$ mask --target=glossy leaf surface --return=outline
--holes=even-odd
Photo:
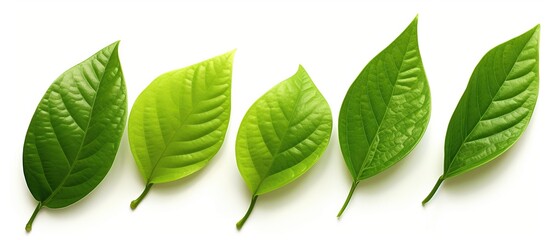
[[[27,231],[31,229],[32,220],[41,207],[58,208],[65,207],[79,200],[88,194],[98,185],[108,172],[115,158],[126,122],[127,103],[126,96],[126,89],[118,54],[118,41],[108,46],[81,63],[64,72],[49,88],[40,102],[32,119],[26,136],[23,155],[23,165],[26,182],[32,194],[39,204],[31,220],[27,226]]]
[[[236,155],[238,168],[252,194],[252,203],[245,217],[236,225],[240,229],[251,212],[258,196],[279,188],[295,180],[313,166],[324,152],[331,136],[332,122],[331,111],[327,102],[314,84],[305,70],[300,66],[296,74],[274,87],[256,101],[250,108],[243,119],[238,132],[236,143]]]
[[[512,146],[519,138],[526,128],[530,120],[537,100],[539,84],[539,25],[527,32],[492,49],[484,56],[476,67],[462,96],[453,114],[447,129],[445,144],[444,172],[429,196],[424,200],[424,204],[430,199],[443,180],[463,173],[478,167],[496,158]]]
[[[419,50],[417,34],[417,18],[415,18],[409,26],[386,48],[370,61],[350,87],[341,107],[339,118],[339,136],[340,146],[347,166],[353,178],[353,184],[348,197],[338,216],[342,214],[358,182],[382,172],[408,155],[417,144],[423,135],[427,127],[430,115],[430,92]]]
[[[203,168],[215,155],[222,145],[229,122],[231,102],[231,87],[233,51],[188,67],[166,73],[158,77],[139,95],[131,110],[129,122],[128,133],[131,150],[137,165],[146,183],[146,187],[144,193],[130,205],[133,209],[137,206],[153,184],[169,182],[185,177]]]

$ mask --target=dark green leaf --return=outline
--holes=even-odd
[[[519,138],[526,128],[530,120],[537,100],[539,84],[539,25],[527,32],[492,49],[484,56],[476,67],[449,123],[446,135],[445,146],[444,173],[439,179],[435,187],[423,203],[428,202],[443,181],[448,178],[459,175],[482,165],[496,158],[512,146]]]
[[[347,199],[337,217],[343,213],[359,181],[369,178],[385,170],[399,161],[409,154],[421,139],[427,127],[430,115],[430,93],[419,50],[417,35],[417,16],[408,27],[386,48],[370,61],[354,82],[348,91],[342,105],[339,117],[339,137],[340,145],[346,164],[353,178],[353,183]]]
[[[39,104],[29,126],[25,141],[23,156],[23,165],[26,182],[33,196],[39,203],[26,229],[30,232],[32,222],[37,213],[42,207],[59,208],[70,205],[87,195],[98,185],[108,172],[115,158],[126,122],[127,103],[126,96],[126,89],[118,54],[118,41],[108,46],[86,60],[63,73],[49,88]]]

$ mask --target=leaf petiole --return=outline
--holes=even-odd
[[[426,197],[422,202],[423,207],[434,195],[440,186],[441,184],[444,180],[444,175],[441,175],[433,188],[427,197]]]
[[[258,195],[254,195],[252,198],[250,205],[245,215],[236,225],[237,229],[240,230],[250,215],[255,205],[256,201],[258,197]]]
[[[352,184],[351,188],[347,197],[347,198],[337,216],[338,218],[342,215],[346,208],[357,186],[359,182],[360,181],[354,181]]]
[[[42,202],[39,202],[31,217],[26,225],[25,229],[28,233],[29,232],[32,230],[32,225],[34,220],[38,213],[41,209],[43,206]]]
[[[150,189],[153,185],[153,183],[148,183],[145,188],[141,195],[136,199],[131,202],[130,206],[133,211],[140,203],[148,193]]]

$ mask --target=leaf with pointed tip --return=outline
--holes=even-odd
[[[74,203],[89,194],[103,179],[111,167],[117,152],[125,125],[127,108],[126,89],[118,54],[118,41],[101,50],[89,58],[63,73],[48,89],[39,104],[30,123],[25,140],[23,156],[23,165],[26,182],[33,196],[39,203],[26,228],[30,232],[35,216],[42,207],[57,208],[65,207]]]
[[[447,129],[445,145],[444,172],[429,195],[422,203],[427,203],[445,179],[462,174],[491,161],[506,151],[517,141],[528,125],[537,100],[539,84],[539,33],[540,29],[539,25],[525,33],[502,44],[492,49],[484,56],[476,67],[462,96],[453,114]]]
[[[410,153],[422,137],[427,127],[430,115],[430,91],[420,55],[417,36],[417,16],[408,27],[386,48],[370,61],[351,86],[346,95],[341,108],[339,118],[339,136],[340,146],[347,166],[353,178],[351,189],[338,217],[343,213],[359,181],[369,178],[385,170],[401,160]]]
[[[305,69],[300,66],[296,74],[274,87],[256,101],[247,112],[243,119],[238,132],[236,143],[236,155],[238,168],[247,185],[252,193],[252,202],[244,218],[236,225],[239,230],[250,214],[258,196],[275,190],[295,180],[313,166],[324,152],[331,136],[332,122],[331,111],[327,102],[311,80]]]
[[[227,53],[190,66],[163,74],[153,81],[138,97],[131,110],[128,127],[128,134],[131,150],[138,168],[146,183],[145,190],[138,199],[132,201],[130,207],[134,210],[154,184],[169,182],[185,177],[203,168],[215,155],[223,143],[229,122],[231,102],[231,87],[233,51]]]

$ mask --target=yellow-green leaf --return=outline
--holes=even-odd
[[[239,230],[250,214],[259,195],[264,194],[279,188],[293,181],[312,167],[324,152],[331,136],[332,122],[331,111],[327,102],[311,80],[305,69],[300,66],[296,74],[272,88],[255,102],[250,108],[243,119],[238,132],[236,143],[236,155],[238,168],[252,194],[252,202],[244,218],[236,224]]]
[[[154,184],[169,182],[185,177],[203,168],[215,155],[222,146],[229,122],[231,103],[231,87],[233,51],[190,66],[163,74],[156,79],[139,95],[132,108],[129,119],[128,134],[131,150],[139,170],[146,184],[144,192],[131,204],[132,210],[138,205]]]

